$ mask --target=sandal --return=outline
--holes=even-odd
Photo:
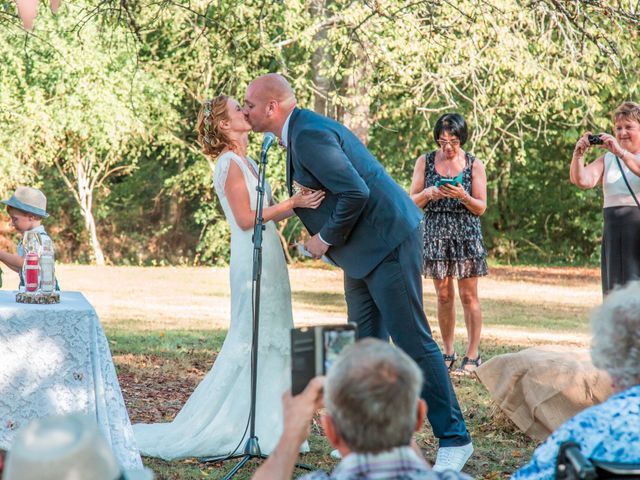
[[[450,355],[443,353],[443,360],[448,371],[452,371],[454,369],[454,365],[458,358],[456,353],[455,352],[451,355]],[[446,362],[451,362],[449,363]]]
[[[482,360],[479,354],[475,359],[464,356],[460,367],[456,369],[456,374],[465,375],[472,375],[478,367],[482,364]]]

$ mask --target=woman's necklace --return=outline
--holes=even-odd
[[[436,161],[444,168],[446,165],[446,177],[451,177],[451,166],[458,167],[458,161],[460,158],[460,153],[456,154],[456,157],[452,158],[451,160],[447,160],[442,151],[440,157],[436,157]],[[463,162],[462,168],[460,171],[464,170],[467,162]]]

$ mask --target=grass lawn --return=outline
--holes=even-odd
[[[158,268],[67,266],[57,268],[62,289],[82,291],[96,308],[109,340],[125,399],[132,422],[170,421],[211,366],[223,342],[228,324],[230,306],[227,269],[176,267]],[[533,345],[552,344],[588,345],[588,313],[601,299],[598,272],[594,269],[494,267],[490,276],[480,281],[480,296],[485,320],[481,350],[484,361],[500,353],[516,351]],[[475,452],[464,471],[477,478],[505,478],[528,459],[536,444],[518,431],[494,405],[481,384],[472,378],[454,378],[454,384],[466,421],[474,440]],[[290,271],[293,294],[294,319],[297,325],[343,322],[347,316],[342,289],[342,274],[339,270],[303,267],[293,266]],[[192,460],[166,462],[144,457],[144,463],[155,471],[157,479],[219,479],[234,466],[235,461],[205,465]],[[312,427],[311,452],[300,459],[317,468],[331,469],[334,463],[328,456],[330,449],[317,422]],[[433,287],[430,281],[425,281],[425,307],[437,340],[438,336]],[[418,442],[429,460],[435,457],[436,444],[428,426],[418,435]],[[458,304],[457,351],[461,355],[465,337],[464,322]],[[250,478],[258,462],[251,462],[235,478]],[[8,271],[4,276],[5,288],[13,288]]]

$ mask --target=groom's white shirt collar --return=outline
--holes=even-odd
[[[281,136],[281,140],[282,144],[286,149],[288,146],[288,129],[291,116],[294,110],[292,110],[285,121],[285,122],[282,129]]]

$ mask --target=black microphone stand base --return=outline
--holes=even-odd
[[[204,457],[197,459],[203,463],[215,463],[227,460],[239,458],[246,456],[249,456],[258,458],[267,458],[267,455],[263,455],[260,449],[257,437],[251,437],[246,440],[245,446],[242,453],[236,453],[229,455],[220,455],[208,457]]]
[[[250,437],[245,444],[244,453],[230,456],[217,456],[202,458],[198,459],[202,463],[217,463],[223,461],[240,458],[240,460],[224,478],[223,476],[223,480],[229,480],[249,461],[254,458],[267,459],[269,456],[261,453],[257,437]],[[300,463],[296,463],[296,467],[299,468],[310,471],[315,470],[312,466]]]
[[[209,457],[198,459],[203,463],[216,463],[221,461],[240,458],[241,459],[223,479],[224,480],[230,480],[250,459],[257,458],[266,459],[268,456],[261,453],[257,437],[251,437],[245,442],[244,453],[230,456],[219,456]]]

